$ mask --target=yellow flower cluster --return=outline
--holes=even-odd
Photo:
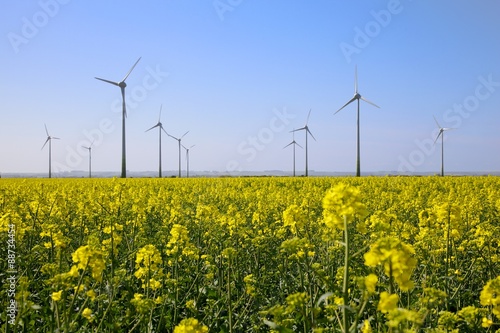
[[[193,318],[189,318],[187,319],[183,319],[174,329],[174,333],[204,333],[208,332],[208,327],[200,323],[197,319]]]
[[[190,241],[188,230],[185,226],[178,224],[174,224],[170,232],[170,238],[166,246],[167,250],[166,251],[167,256],[173,257],[178,261],[182,261],[183,257],[196,259],[198,256],[198,249]],[[169,265],[173,264],[172,260],[169,260]]]
[[[105,268],[104,254],[99,250],[94,249],[87,245],[78,248],[72,255],[73,262],[77,265],[72,267],[71,271],[75,271],[75,267],[79,270],[85,270],[89,267],[92,271],[92,277],[98,281],[102,281],[102,273]]]
[[[144,288],[148,287],[155,290],[161,287],[161,284],[158,278],[161,278],[161,269],[162,259],[160,253],[154,245],[149,244],[138,250],[136,256],[136,271],[134,274],[135,277],[143,281],[142,287]]]
[[[379,265],[383,266],[385,274],[396,282],[401,290],[406,291],[413,288],[414,284],[411,280],[412,273],[418,261],[413,256],[415,251],[412,246],[404,243],[396,238],[390,237],[386,237],[378,240],[370,246],[370,250],[364,255],[366,265],[370,267],[375,267]]]
[[[323,221],[329,228],[343,230],[344,228],[344,218],[346,218],[348,222],[352,222],[356,216],[361,219],[367,216],[368,212],[365,205],[362,202],[362,196],[360,190],[356,187],[341,183],[329,189],[323,199]]]
[[[480,294],[480,299],[481,305],[486,306],[491,306],[493,314],[500,320],[500,276],[497,277],[487,282]]]
[[[303,229],[307,222],[307,217],[304,211],[297,205],[293,204],[288,207],[283,213],[283,223],[285,227],[289,227],[291,231],[294,235],[298,235],[296,234]]]

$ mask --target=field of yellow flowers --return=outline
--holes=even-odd
[[[496,177],[369,177],[365,178],[247,178],[181,179],[0,179],[0,332],[416,332],[494,332],[500,328],[500,179]]]

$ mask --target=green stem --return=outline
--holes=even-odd
[[[228,303],[227,302],[228,310],[228,318],[229,332],[231,333],[233,332],[232,327],[232,316],[231,297],[231,254],[228,259],[229,264],[228,267],[227,291]]]
[[[349,254],[349,238],[347,218],[348,217],[344,216],[344,242],[345,250],[344,267],[344,271],[343,290],[342,288],[343,296],[343,305],[342,309],[343,321],[343,327],[344,333],[347,333],[349,330],[349,321],[350,323],[349,313],[347,307],[349,303],[348,287],[349,277],[349,263],[350,259]]]
[[[450,215],[450,207],[448,207],[447,229],[446,242],[446,252],[445,273],[445,282],[446,302],[445,307],[446,305],[446,310],[449,311],[449,280],[448,276],[449,272],[450,250],[450,230],[451,226]]]

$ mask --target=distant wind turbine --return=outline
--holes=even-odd
[[[162,140],[161,139],[162,131],[166,133],[165,134],[169,135],[165,130],[161,122],[161,116],[162,106],[161,104],[159,116],[158,123],[147,130],[145,131],[147,132],[157,127],[158,127],[159,135],[159,178],[162,178],[162,151],[161,144]]]
[[[354,96],[345,104],[338,110],[334,113],[336,114],[348,105],[353,102],[357,100],[357,153],[356,172],[356,176],[359,177],[360,175],[360,99],[380,109],[380,107],[365,98],[358,93],[357,67],[356,65],[355,72],[355,77]]]
[[[305,175],[307,178],[308,174],[308,134],[310,134],[312,138],[316,141],[315,137],[313,135],[309,129],[308,125],[308,121],[312,110],[310,110],[304,127],[290,131],[293,132],[299,131],[301,130],[305,130],[306,134],[305,147],[305,155],[306,153],[305,162]]]
[[[293,145],[293,177],[297,176],[296,175],[295,160],[295,146],[299,146],[301,148],[303,147],[295,141],[294,137],[294,133],[292,130],[293,137],[293,141],[291,142],[282,149],[284,149],[291,145]]]
[[[121,174],[121,178],[126,178],[126,150],[125,119],[127,115],[126,110],[125,93],[125,89],[126,85],[125,81],[128,77],[141,58],[140,56],[139,58],[129,71],[125,76],[120,82],[116,82],[96,77],[94,78],[111,84],[120,87],[121,91],[122,99],[122,157]]]
[[[194,147],[196,145],[193,145],[188,148],[183,145],[182,146],[186,151],[187,170],[187,178],[189,178],[189,153],[190,149]]]
[[[439,132],[434,142],[434,144],[435,144],[440,136],[441,136],[441,144],[442,148],[441,155],[441,176],[444,176],[444,131],[455,129],[456,128],[449,128],[441,127],[438,122],[436,118],[433,116],[436,123],[439,129]]]
[[[44,144],[41,149],[43,150],[43,149],[48,142],[49,144],[49,178],[51,178],[51,141],[54,139],[60,140],[58,139],[60,138],[51,136],[50,137],[46,124],[44,124],[46,133],[47,134],[47,138]]]
[[[85,147],[87,146],[81,146],[84,148],[88,150],[89,152],[89,178],[91,178],[91,154],[92,146],[94,142],[93,140],[91,144],[89,145],[91,146]]]
[[[178,177],[181,178],[181,141],[183,137],[187,134],[188,134],[189,131],[185,132],[180,138],[177,138],[167,133],[167,135],[174,139],[178,141],[179,161],[179,166]]]

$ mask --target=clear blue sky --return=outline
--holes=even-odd
[[[304,126],[308,111],[312,109],[309,126],[317,141],[309,140],[309,170],[354,172],[356,156],[356,108],[353,103],[334,116],[334,112],[353,96],[355,66],[358,66],[359,92],[382,108],[361,103],[361,171],[411,170],[417,172],[440,171],[440,145],[431,145],[437,135],[433,114],[443,127],[458,128],[445,133],[445,166],[448,171],[500,171],[500,3],[496,1],[411,1],[407,0],[361,1],[218,0],[192,1],[93,1],[41,0],[37,1],[4,1],[0,13],[0,65],[2,76],[0,82],[0,172],[47,172],[48,151],[41,148],[46,138],[44,123],[48,126],[50,134],[62,138],[52,144],[54,170],[87,170],[87,153],[80,145],[89,145],[88,136],[96,138],[92,152],[94,171],[119,171],[121,163],[121,124],[119,88],[94,79],[95,76],[120,81],[136,60],[143,57],[128,79],[127,168],[132,171],[158,170],[158,132],[145,130],[157,123],[159,108],[163,105],[162,122],[169,133],[178,136],[189,130],[182,143],[195,146],[190,155],[191,170],[292,170],[292,149],[283,149],[292,139],[291,130]],[[163,140],[163,170],[177,170],[177,142],[165,136]],[[305,151],[297,149],[297,172],[303,173]],[[294,139],[304,147],[304,132],[298,132]]]

